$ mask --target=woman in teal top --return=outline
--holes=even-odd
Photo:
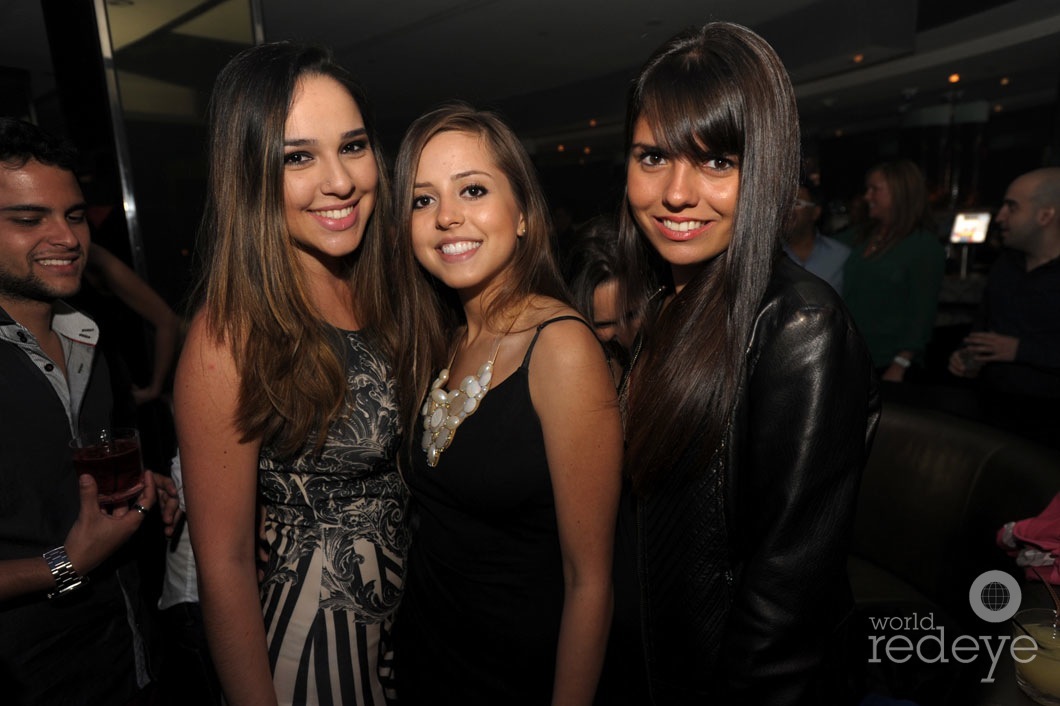
[[[845,264],[843,297],[869,347],[875,365],[884,380],[901,382],[913,363],[922,364],[923,354],[932,334],[939,292],[944,272],[944,251],[931,227],[923,174],[915,164],[906,159],[879,164],[867,173],[865,198],[869,209],[869,221],[837,235],[837,239],[851,247],[852,251]]]

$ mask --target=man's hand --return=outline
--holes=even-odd
[[[964,346],[975,354],[976,359],[984,363],[989,362],[1010,362],[1015,361],[1019,345],[1019,338],[991,332],[976,332],[970,334],[964,340]]]
[[[178,491],[172,478],[146,470],[145,476],[152,476],[157,492],[159,506],[161,510],[164,527],[164,532],[167,537],[171,537],[182,515],[180,508]]]
[[[973,378],[977,377],[981,369],[982,363],[978,360],[973,352],[968,348],[962,347],[953,352],[949,358],[947,367],[949,372],[957,377],[968,378]]]
[[[80,511],[64,542],[67,554],[76,572],[80,575],[85,575],[117,551],[139,528],[146,514],[154,505],[157,499],[154,479],[149,471],[145,476],[144,487],[132,507],[122,506],[109,513],[100,508],[96,483],[91,476],[84,474],[79,477]],[[142,512],[135,507],[144,508]]]

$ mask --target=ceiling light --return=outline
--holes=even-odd
[[[859,64],[863,62],[864,60],[864,56],[862,53],[858,53],[853,56],[852,59],[854,63]]]
[[[948,78],[948,82],[952,84],[958,83],[962,79],[958,73],[952,73]]]

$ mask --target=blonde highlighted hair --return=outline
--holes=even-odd
[[[314,437],[318,448],[341,407],[347,388],[344,363],[334,343],[335,331],[314,307],[284,216],[284,127],[298,80],[309,75],[329,76],[348,89],[363,116],[379,174],[376,203],[360,247],[344,263],[353,294],[353,307],[362,328],[392,361],[397,344],[398,324],[393,313],[399,294],[392,299],[386,289],[389,241],[385,238],[389,188],[385,164],[376,149],[369,111],[361,90],[324,48],[280,41],[250,48],[235,56],[217,77],[209,108],[210,171],[206,204],[199,239],[203,270],[191,301],[203,310],[211,335],[230,346],[240,377],[237,423],[245,441],[259,438],[282,456],[292,455]]]

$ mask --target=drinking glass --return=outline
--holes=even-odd
[[[966,374],[970,376],[976,376],[983,366],[983,362],[979,360],[975,352],[971,349],[967,347],[962,347],[957,354],[964,366]]]
[[[1015,661],[1016,677],[1019,687],[1034,701],[1045,706],[1060,706],[1060,631],[1057,627],[1056,611],[1045,608],[1034,608],[1019,611],[1012,620],[1013,636],[1014,641],[1022,636],[1029,637],[1036,647],[1032,650],[1020,650],[1014,654],[1020,657]],[[1027,639],[1022,639],[1012,647],[1024,648],[1031,646]]]
[[[133,428],[113,428],[78,434],[70,443],[73,451],[73,463],[78,474],[87,473],[96,480],[100,505],[106,507],[116,506],[137,496],[144,486],[142,458],[138,431]]]

